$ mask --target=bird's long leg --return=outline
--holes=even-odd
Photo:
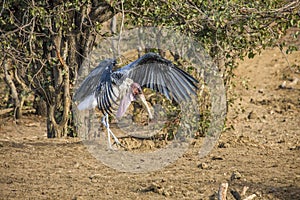
[[[112,149],[111,140],[110,136],[110,132],[109,125],[107,119],[107,113],[104,117],[103,115],[102,122],[104,126],[105,126],[107,130],[107,134],[108,146],[109,149]]]
[[[110,129],[108,118],[108,114],[107,114],[102,118],[102,122],[107,129],[108,143],[108,148],[113,149],[112,147],[111,140],[110,136],[112,136],[114,140],[117,145],[123,146],[118,139],[113,133]]]

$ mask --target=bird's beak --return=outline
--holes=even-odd
[[[153,116],[151,112],[147,102],[143,93],[141,93],[135,96],[130,93],[127,93],[120,102],[120,104],[118,110],[116,114],[117,119],[121,119],[121,118],[125,113],[132,101],[136,100],[136,97],[138,97],[141,101],[145,107],[148,113],[149,119],[152,120],[153,118]]]
[[[153,118],[153,116],[151,112],[147,102],[144,95],[142,93],[138,95],[140,96],[139,97],[147,110],[150,120],[154,119]]]

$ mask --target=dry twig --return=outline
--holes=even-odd
[[[226,200],[227,191],[228,187],[228,183],[222,183],[219,188],[218,195],[218,200]]]

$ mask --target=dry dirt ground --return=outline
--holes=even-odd
[[[22,122],[16,124],[9,118],[2,118],[0,130],[0,199],[216,199],[219,185],[225,182],[229,183],[227,199],[235,199],[231,193],[235,191],[241,193],[244,187],[248,187],[245,197],[255,194],[255,199],[279,199],[283,200],[300,199],[300,81],[296,84],[296,78],[300,79],[300,52],[296,52],[286,57],[277,49],[269,49],[253,59],[242,61],[240,67],[234,72],[238,75],[234,80],[236,84],[235,93],[236,100],[229,108],[227,127],[233,126],[233,129],[229,129],[222,133],[217,145],[207,157],[199,159],[197,155],[198,146],[191,146],[188,152],[174,163],[158,171],[146,173],[130,173],[120,172],[106,166],[92,156],[78,138],[47,139],[44,119],[34,116],[26,116]]]

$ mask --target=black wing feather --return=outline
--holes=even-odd
[[[135,61],[124,67],[118,70],[124,74],[135,82],[140,84],[142,87],[146,87],[161,93],[168,98],[173,97],[176,102],[184,101],[190,99],[190,95],[195,95],[197,88],[196,84],[198,81],[190,75],[183,70],[174,65],[171,61],[163,58],[157,54],[153,53],[148,53],[143,56]]]
[[[106,66],[110,64],[114,60],[110,59],[108,59],[103,61],[94,69],[93,69],[83,81],[80,86],[76,91],[73,100],[76,101],[80,102],[82,101],[87,97],[94,93],[99,86],[101,82],[101,80],[100,78],[105,70]]]
[[[112,113],[111,109],[110,109],[112,106],[112,102],[116,104],[115,99],[117,98],[113,91],[112,86],[112,68],[113,68],[115,64],[115,60],[111,59],[107,59],[103,61],[96,67],[96,68],[92,70],[82,83],[78,90],[76,92],[74,96],[74,101],[81,102],[91,95],[94,95],[94,97],[97,101],[98,106],[99,110],[101,110],[103,114],[108,114]]]

